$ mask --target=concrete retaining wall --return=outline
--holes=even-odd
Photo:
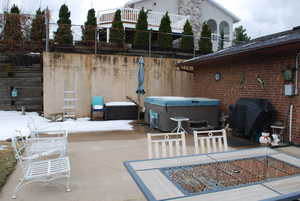
[[[137,96],[135,92],[137,87],[137,78],[138,66],[137,64],[139,57],[135,56],[107,55],[68,54],[64,53],[44,53],[43,59],[44,61],[44,112],[46,117],[53,113],[62,112],[63,102],[63,97],[64,85],[71,85],[76,82],[77,100],[77,108],[76,112],[78,117],[85,117],[90,115],[90,105],[92,96],[104,96],[105,102],[112,101],[127,101],[126,96],[131,97],[137,101]],[[146,96],[191,96],[192,92],[191,88],[193,80],[193,74],[186,72],[180,71],[176,68],[176,64],[180,59],[156,58],[145,57],[145,86]]]

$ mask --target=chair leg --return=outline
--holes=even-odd
[[[66,190],[66,192],[71,192],[70,183],[70,174],[68,174],[67,177]]]
[[[12,199],[16,199],[16,195],[18,191],[19,192],[21,189],[21,188],[26,184],[22,182],[24,182],[24,178],[23,180],[22,178],[16,187],[13,193],[12,198]]]

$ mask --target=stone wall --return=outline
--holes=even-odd
[[[201,34],[202,27],[202,23],[204,22],[201,21],[202,13],[202,6],[203,0],[179,0],[178,2],[179,6],[178,13],[180,15],[189,15],[190,17],[190,23],[192,24],[195,40],[195,47],[198,47],[198,40]]]
[[[56,53],[44,53],[44,112],[47,117],[50,114],[62,112],[63,104],[63,92],[65,83],[73,83],[76,79],[77,105],[76,113],[78,117],[86,117],[90,115],[90,106],[92,96],[104,96],[105,102],[114,101],[127,101],[126,96],[132,97],[133,99],[137,100],[136,90],[137,86],[138,61],[139,57],[135,56],[107,55],[76,54]],[[145,57],[145,86],[146,96],[191,96],[192,90],[193,74],[181,71],[176,67],[176,63],[182,60],[178,59]]]
[[[194,32],[198,32],[198,34],[201,30],[202,24],[201,20],[201,16],[202,0],[179,0],[179,15],[190,15],[190,21],[193,27]]]
[[[224,42],[224,48],[228,47],[232,45],[233,35],[233,26],[234,22],[232,18],[221,9],[208,0],[178,0],[178,6],[179,4],[178,13],[180,15],[189,15],[190,17],[190,21],[192,25],[194,34],[195,42],[195,47],[198,48],[198,43],[199,39],[201,36],[202,26],[204,22],[206,22],[211,19],[215,21],[217,26],[217,30],[215,34],[220,34],[220,24],[224,21],[228,23],[229,25],[229,35],[225,36],[230,40]],[[213,38],[212,43],[214,52],[215,51],[217,51],[219,44],[218,39],[214,38]]]

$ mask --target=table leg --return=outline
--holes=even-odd
[[[172,130],[172,134],[173,133],[176,131],[177,133],[178,126]]]
[[[178,134],[182,128],[181,121],[178,121],[178,126],[177,129],[178,127],[177,132]]]

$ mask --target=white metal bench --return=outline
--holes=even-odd
[[[163,158],[177,156],[186,155],[186,146],[185,133],[183,132],[181,133],[166,133],[154,134],[148,133],[147,135],[148,153],[148,157],[149,159],[156,158]],[[153,150],[154,152],[154,157],[153,154]]]
[[[63,178],[67,179],[66,187],[66,191],[70,191],[70,163],[68,157],[61,157],[53,159],[47,160],[38,160],[39,156],[43,156],[43,152],[39,155],[34,155],[25,157],[24,158],[22,154],[27,151],[25,151],[27,145],[23,143],[18,143],[17,138],[13,136],[12,141],[12,146],[14,149],[16,158],[21,166],[22,172],[22,177],[20,180],[13,193],[12,198],[16,200],[16,195],[21,189],[24,185],[35,182],[49,182],[56,179]]]
[[[195,153],[197,154],[202,153],[221,152],[228,151],[228,147],[226,130],[224,129],[220,130],[216,130],[202,131],[194,131],[194,137]]]
[[[67,131],[60,128],[57,130],[52,130],[48,129],[51,127],[42,128],[38,129],[35,124],[33,119],[31,119],[31,120],[27,125],[30,132],[30,136],[26,139],[28,144],[29,144],[28,149],[29,154],[33,154],[37,153],[51,150],[55,149],[60,151],[60,155],[63,156],[66,154],[67,146],[68,142],[67,137],[68,139],[68,133]]]

